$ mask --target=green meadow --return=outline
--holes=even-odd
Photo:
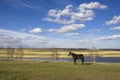
[[[22,61],[16,60],[18,61],[10,60],[5,60],[1,59],[0,62],[0,80],[120,80],[120,64],[110,63],[96,63],[94,64],[90,63],[86,63],[83,65],[78,64],[74,66],[72,62],[50,62],[44,61],[46,62],[36,61]]]

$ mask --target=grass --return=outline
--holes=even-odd
[[[81,65],[79,64],[75,66],[74,66],[72,62],[50,62],[30,61],[20,61],[4,60],[0,60],[0,80],[120,80],[120,64],[107,64],[109,63],[104,64],[98,63],[94,64],[86,63],[85,65]]]

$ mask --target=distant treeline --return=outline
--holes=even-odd
[[[98,50],[109,51],[120,51],[120,49],[100,49]]]

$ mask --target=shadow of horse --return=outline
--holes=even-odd
[[[94,63],[87,62],[85,63],[83,64],[85,65],[92,65]]]

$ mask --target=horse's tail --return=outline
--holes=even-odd
[[[84,57],[84,55],[81,55],[81,59],[82,63],[83,64],[85,60]]]

